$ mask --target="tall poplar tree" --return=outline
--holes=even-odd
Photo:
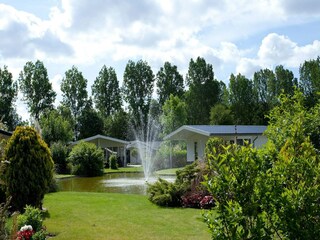
[[[133,123],[135,128],[141,129],[141,127],[146,126],[148,117],[153,90],[154,86],[154,82],[155,78],[151,68],[147,62],[140,60],[136,63],[130,60],[129,61],[126,66],[124,74],[123,85],[123,94],[124,100],[128,103],[128,107],[130,112],[132,116]]]
[[[183,77],[178,71],[176,66],[168,62],[165,62],[163,67],[161,67],[156,76],[157,94],[158,94],[160,107],[162,107],[164,103],[168,100],[171,94],[180,98],[181,98],[184,92],[184,86]]]
[[[6,124],[6,125],[9,129],[10,130],[14,130],[15,124],[14,117],[15,119],[15,108],[14,104],[16,100],[18,89],[17,83],[12,79],[12,74],[8,71],[7,66],[4,66],[3,71],[0,67],[0,121]]]
[[[87,79],[85,79],[80,71],[74,66],[65,72],[65,76],[62,81],[61,86],[62,95],[63,97],[62,104],[70,109],[72,117],[74,121],[74,127],[73,125],[74,134],[74,138],[77,139],[79,134],[79,124],[78,120],[86,104],[88,96],[87,89]]]
[[[192,59],[190,60],[188,72],[186,78],[186,82],[189,89],[186,93],[186,100],[188,112],[189,120],[188,119],[189,124],[209,124],[210,120],[210,110],[214,105],[220,101],[221,93],[221,85],[214,77],[213,68],[211,64],[207,64],[204,58],[198,57],[195,61]]]
[[[99,75],[96,79],[92,87],[93,99],[96,107],[103,116],[109,116],[121,109],[121,97],[118,79],[115,71],[113,67],[108,68],[104,65],[99,73]]]
[[[55,100],[56,94],[53,90],[50,82],[48,77],[47,70],[44,65],[41,61],[37,60],[35,63],[29,62],[26,63],[23,70],[20,74],[19,79],[20,89],[23,94],[23,101],[25,101],[29,109],[30,114],[35,120],[39,121],[41,116],[46,110],[50,110],[53,108],[53,104]]]

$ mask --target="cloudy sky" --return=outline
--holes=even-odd
[[[125,67],[129,59],[136,61],[142,59],[148,61],[155,74],[166,60],[178,66],[178,70],[185,76],[190,59],[199,56],[204,57],[208,63],[213,65],[216,78],[228,84],[230,73],[241,73],[249,77],[256,71],[262,68],[273,68],[280,63],[297,74],[299,66],[303,61],[316,58],[320,53],[320,0],[314,0],[177,0],[22,0],[0,0],[0,68],[6,64],[16,79],[26,62],[40,60],[44,62],[54,89],[58,93],[57,104],[61,99],[60,84],[65,72],[75,64],[88,81],[88,91],[103,65],[115,67],[121,84]],[[27,118],[25,106],[18,102],[18,113]]]

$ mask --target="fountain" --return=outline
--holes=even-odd
[[[156,151],[157,151],[159,142],[156,141],[159,131],[159,127],[157,121],[154,120],[149,114],[148,116],[146,125],[142,124],[138,125],[140,126],[133,130],[136,140],[136,145],[143,169],[145,180],[147,182],[148,182],[154,170],[155,157]]]

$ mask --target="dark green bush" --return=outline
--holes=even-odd
[[[156,183],[148,185],[148,190],[149,200],[154,203],[160,206],[168,206],[173,207],[182,206],[183,203],[188,201],[189,196],[193,196],[198,195],[203,197],[197,201],[198,203],[192,205],[186,204],[183,206],[188,207],[193,207],[197,206],[200,207],[200,202],[205,196],[209,195],[204,187],[201,182],[204,180],[204,175],[207,171],[204,163],[195,162],[186,166],[184,169],[177,171],[177,177],[174,183],[171,183],[160,178]]]
[[[97,148],[95,144],[86,142],[80,142],[80,143],[73,147],[72,151],[71,151],[69,156],[68,159],[73,166],[72,173],[76,175],[83,176],[91,177],[95,176],[99,176],[103,175],[104,160],[104,156],[103,151],[99,148]]]
[[[69,152],[70,152],[69,148],[64,144],[61,142],[54,142],[56,143],[52,143],[50,147],[52,158],[54,162],[55,166],[55,169],[56,173],[61,174],[70,174],[71,170],[67,160]]]
[[[38,208],[42,208],[42,202],[44,194],[48,192],[50,183],[52,182],[53,174],[53,163],[50,151],[47,145],[33,128],[29,127],[17,127],[6,146],[5,153],[5,158],[9,163],[6,168],[4,176],[6,187],[6,195],[12,197],[12,205],[13,209],[22,212],[27,204]]]
[[[178,188],[177,187],[174,183],[171,183],[163,179],[159,178],[159,180],[153,184],[150,184],[147,191],[148,195],[148,199],[153,203],[157,205],[162,206],[172,207],[181,206],[181,195]]]
[[[25,208],[25,212],[17,217],[17,223],[18,229],[19,229],[25,225],[31,225],[33,229],[33,230],[37,232],[41,230],[43,225],[43,219],[41,210],[37,208],[35,208],[31,206],[26,206]]]
[[[110,167],[112,169],[118,169],[117,156],[114,154],[113,154],[109,157]]]

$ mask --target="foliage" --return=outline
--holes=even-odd
[[[0,67],[0,121],[6,124],[11,131],[15,128],[15,110],[14,103],[16,100],[18,89],[17,82],[13,81],[12,76],[12,75],[8,70],[6,66],[4,66],[3,71]],[[1,126],[0,129],[2,129]]]
[[[122,90],[124,99],[128,104],[129,110],[132,116],[134,128],[141,128],[147,124],[147,120],[150,108],[150,104],[153,91],[154,81],[154,75],[151,68],[147,62],[140,60],[136,63],[130,60],[127,64],[125,70],[123,80],[123,86]]]
[[[61,174],[70,174],[71,170],[67,160],[70,151],[69,149],[64,143],[60,142],[55,142],[50,146],[51,154],[53,161],[55,165],[55,169],[56,173]]]
[[[160,148],[158,149],[154,158],[155,165],[154,168],[157,169],[176,168],[180,167],[184,167],[186,164],[186,157],[187,153],[186,148],[182,143],[178,144],[174,143],[168,144],[167,142],[163,142],[160,146]],[[171,157],[171,161],[170,163],[170,159]]]
[[[211,64],[207,64],[204,58],[198,57],[195,62],[193,59],[190,60],[188,72],[186,78],[186,82],[189,89],[185,95],[187,105],[188,113],[188,124],[209,124],[210,111],[211,107],[212,107],[221,100],[221,85],[214,77],[213,68]]]
[[[300,75],[300,87],[306,98],[306,103],[308,107],[313,107],[317,103],[319,99],[320,85],[319,81],[320,77],[320,58],[318,55],[317,59],[306,61],[301,65],[299,69]]]
[[[74,146],[69,155],[68,160],[73,166],[73,171],[72,169],[73,174],[83,176],[93,177],[94,176],[100,176],[103,174],[103,170],[104,158],[103,151],[99,148],[97,148],[95,144],[81,141],[75,146]]]
[[[41,132],[42,137],[45,142],[50,146],[52,143],[60,141],[64,143],[66,143],[72,140],[73,134],[71,126],[68,120],[66,120],[57,110],[53,110],[48,113],[43,115],[40,120]]]
[[[320,196],[320,160],[316,150],[310,139],[312,111],[307,111],[302,105],[303,99],[301,93],[297,92],[291,97],[281,96],[279,106],[272,110],[269,116],[270,124],[267,131],[268,143],[267,147],[259,151],[248,145],[241,147],[235,145],[225,146],[212,146],[206,150],[206,155],[209,162],[210,170],[206,184],[217,204],[214,210],[215,216],[210,216],[210,213],[205,214],[205,219],[211,231],[213,239],[315,239],[320,233],[320,222],[318,221],[320,212],[319,202]]]
[[[117,158],[118,157],[114,154],[111,154],[110,159],[109,157],[110,167],[112,169],[118,169]]]
[[[42,200],[45,193],[49,190],[49,186],[52,181],[53,175],[53,163],[49,149],[44,141],[40,137],[34,129],[30,127],[17,127],[7,144],[5,151],[5,159],[10,162],[5,170],[4,178],[5,180],[7,195],[12,197],[12,207],[17,210],[22,211],[27,204],[38,208],[42,208]]]
[[[200,201],[204,201],[202,207],[209,203],[209,195],[205,188],[203,187],[201,183],[204,179],[203,178],[206,171],[203,167],[203,163],[195,162],[176,172],[177,177],[174,183],[169,182],[160,178],[156,183],[148,185],[148,198],[151,202],[160,206],[165,206],[176,207],[180,206],[189,207],[201,207]],[[208,199],[208,202],[205,200]],[[208,197],[205,199],[203,198]]]
[[[127,113],[121,109],[117,112],[104,119],[104,134],[112,137],[125,140],[128,139],[129,120],[128,121],[129,117]]]
[[[236,77],[231,73],[229,85],[230,103],[231,104],[230,108],[232,111],[234,118],[234,123],[243,125],[254,124],[255,116],[255,110],[257,106],[256,103],[256,97],[254,92],[253,85],[252,81],[248,79],[244,76],[239,73]]]
[[[168,62],[165,62],[163,67],[161,67],[156,76],[157,82],[156,81],[157,89],[157,93],[159,97],[159,102],[160,106],[164,106],[162,105],[169,99],[171,95],[181,98],[184,92],[184,86],[183,79],[182,75],[178,72],[177,68],[178,67]]]
[[[217,103],[219,104],[214,105],[210,110],[210,124],[213,125],[232,125],[234,122],[233,116],[231,111],[227,106]]]
[[[20,74],[19,79],[20,89],[23,94],[23,100],[27,103],[29,110],[30,114],[35,118],[38,122],[42,113],[49,109],[49,110],[53,108],[53,104],[55,100],[56,94],[53,90],[50,82],[48,77],[47,70],[44,65],[41,61],[37,60],[35,63],[29,62],[26,63],[23,70]]]
[[[8,235],[6,227],[6,224],[8,220],[9,216],[9,211],[11,198],[9,198],[4,202],[0,203],[0,239],[3,240],[8,239]]]
[[[115,113],[121,109],[121,98],[119,84],[116,73],[113,67],[108,68],[104,65],[100,71],[98,76],[94,82],[92,87],[92,91],[94,102],[96,107],[103,116],[109,116]]]
[[[149,184],[148,187],[147,191],[148,195],[148,199],[153,203],[160,206],[172,207],[181,206],[181,195],[178,189],[177,188],[176,184],[172,183],[169,182],[163,179],[159,178],[158,181],[153,184]]]
[[[170,95],[169,99],[165,102],[162,108],[162,112],[163,112],[160,118],[160,121],[162,125],[163,129],[162,133],[164,136],[179,128],[187,123],[187,110],[186,103],[179,98],[178,96]]]
[[[27,205],[25,208],[25,209],[24,213],[18,216],[17,219],[18,228],[20,229],[22,227],[26,225],[31,225],[33,229],[33,230],[37,232],[41,230],[43,226],[43,217],[42,212],[40,209],[32,207]]]
[[[83,110],[86,105],[88,95],[87,90],[87,79],[85,79],[80,71],[74,66],[65,72],[65,77],[62,79],[61,88],[63,99],[62,101],[63,105],[69,108],[75,125],[73,127],[74,135],[75,139],[78,139],[79,129],[78,118],[80,117]]]
[[[79,129],[79,134],[78,139],[82,139],[93,136],[99,134],[103,134],[104,124],[103,120],[95,109],[93,109],[92,105],[91,100],[88,100],[86,105],[78,119]]]

